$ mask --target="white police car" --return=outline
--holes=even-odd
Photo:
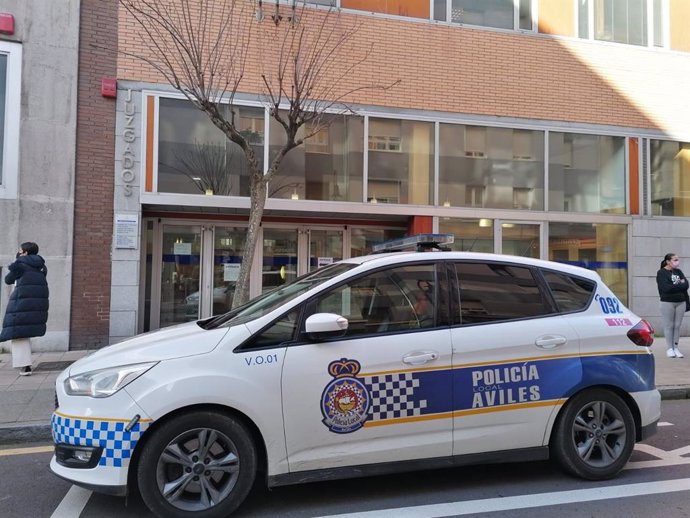
[[[103,349],[79,361],[57,378],[58,407],[51,422],[57,449],[50,468],[63,479],[100,491],[121,495],[137,486],[149,508],[159,516],[225,516],[242,503],[259,472],[269,486],[470,463],[555,458],[567,472],[592,480],[616,475],[629,459],[635,442],[655,432],[660,413],[660,396],[655,387],[651,327],[624,307],[594,272],[571,266],[521,257],[441,251],[434,253],[391,253],[348,259],[312,272],[225,315],[149,333]]]

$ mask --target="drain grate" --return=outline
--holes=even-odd
[[[53,362],[42,362],[38,363],[36,367],[32,370],[35,372],[40,371],[61,371],[65,369],[71,365],[75,361],[55,361]]]

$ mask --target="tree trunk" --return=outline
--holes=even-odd
[[[244,247],[242,253],[242,261],[234,296],[232,306],[234,308],[245,303],[249,300],[250,275],[254,256],[256,251],[257,242],[265,205],[266,201],[267,187],[266,179],[263,175],[263,171],[258,174],[251,173],[250,204],[250,211],[247,232]]]

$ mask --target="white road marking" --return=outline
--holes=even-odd
[[[587,489],[535,494],[501,498],[495,498],[465,501],[372,511],[327,516],[321,518],[388,518],[392,516],[399,518],[437,518],[458,515],[532,508],[619,498],[684,491],[690,491],[690,478],[614,486],[607,486]]]
[[[67,493],[61,502],[52,514],[50,518],[79,518],[91,495],[92,491],[73,485]]]
[[[5,456],[17,455],[39,453],[50,452],[54,452],[54,446],[41,446],[39,447],[35,447],[17,448],[0,450],[0,457]]]

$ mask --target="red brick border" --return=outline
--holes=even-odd
[[[111,249],[113,217],[114,161],[116,110],[115,100],[101,97],[100,87],[102,77],[117,77],[118,1],[82,0],[80,18],[79,65],[77,112],[74,235],[70,334],[70,349],[81,349],[101,347],[108,344],[111,279]]]

